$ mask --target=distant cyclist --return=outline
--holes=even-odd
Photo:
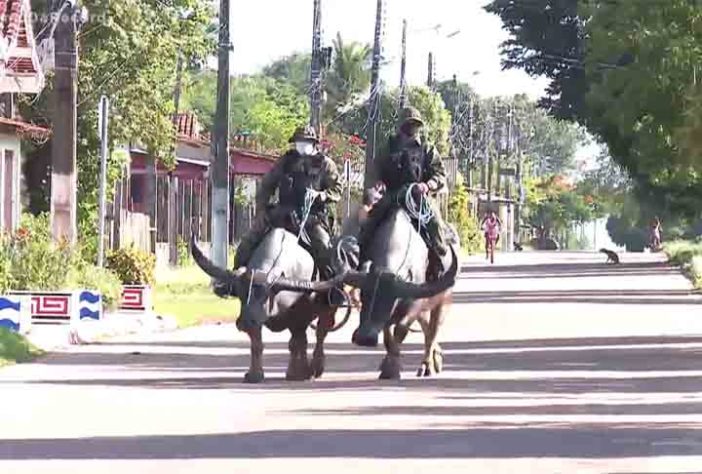
[[[650,246],[652,251],[656,251],[660,250],[661,244],[661,224],[660,220],[657,216],[653,221],[651,225],[650,234]]]
[[[502,223],[494,211],[490,211],[481,224],[481,226],[484,232],[485,239],[486,259],[487,259],[494,263],[494,250],[499,239]]]

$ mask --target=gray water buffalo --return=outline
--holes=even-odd
[[[215,292],[221,296],[232,296],[241,299],[241,314],[237,322],[238,329],[249,335],[251,353],[250,366],[244,380],[250,384],[264,381],[262,329],[263,325],[276,333],[290,329],[291,337],[289,344],[290,357],[286,375],[287,380],[303,380],[321,376],[324,370],[324,341],[333,323],[334,315],[337,309],[328,303],[327,293],[332,284],[318,284],[313,292],[311,288],[314,272],[314,262],[308,251],[299,244],[297,236],[281,228],[275,228],[270,231],[254,251],[247,267],[231,271],[217,267],[198,247],[194,237],[191,243],[191,251],[195,261],[202,270],[215,280]],[[311,322],[318,318],[319,322],[316,329],[317,339],[311,366],[308,362],[306,331]]]
[[[442,351],[437,341],[438,331],[444,320],[444,311],[451,300],[458,268],[458,259],[453,245],[443,264],[446,271],[434,282],[425,282],[429,257],[427,247],[406,211],[398,208],[392,211],[376,231],[369,248],[370,268],[361,278],[357,277],[356,282],[361,290],[362,309],[359,326],[353,336],[353,343],[362,346],[377,346],[379,333],[383,331],[386,356],[381,365],[381,379],[396,379],[400,377],[400,346],[407,334],[410,326],[417,320],[420,324],[425,337],[425,349],[418,375],[425,376],[440,372],[443,366]]]
[[[290,286],[296,286],[311,291],[321,291],[332,285],[348,285],[361,289],[361,310],[360,323],[353,335],[353,342],[360,346],[377,346],[380,331],[382,330],[387,354],[381,365],[380,379],[396,379],[400,377],[400,345],[406,336],[411,325],[416,321],[420,322],[425,338],[425,349],[418,375],[427,376],[441,371],[443,364],[442,352],[437,340],[438,331],[443,321],[446,305],[450,303],[458,269],[458,259],[453,245],[443,264],[447,270],[436,281],[426,282],[429,253],[426,245],[406,212],[402,208],[392,211],[376,231],[372,240],[369,255],[372,263],[368,271],[357,271],[348,268],[332,281],[315,283],[289,282]]]

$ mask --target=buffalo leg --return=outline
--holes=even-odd
[[[324,343],[326,338],[334,324],[334,317],[335,309],[327,308],[326,311],[320,313],[318,320],[316,332],[316,341],[311,364],[312,376],[317,379],[323,375],[325,368],[325,362]]]
[[[289,344],[290,356],[288,368],[286,374],[286,380],[293,381],[299,381],[308,380],[311,375],[310,367],[308,362],[307,353],[307,347],[308,343],[307,339],[306,328],[301,329],[297,328],[291,328],[291,338]]]
[[[401,366],[399,345],[390,329],[390,326],[386,326],[383,331],[384,343],[386,350],[386,355],[381,364],[380,368],[381,372],[379,378],[382,380],[399,380],[401,377]]]
[[[263,351],[262,328],[259,326],[246,331],[250,339],[250,348],[251,356],[249,369],[244,378],[244,382],[249,383],[261,383],[264,379],[264,375],[262,359]]]
[[[424,357],[421,365],[418,371],[418,376],[430,376],[441,372],[443,368],[443,354],[441,348],[437,342],[438,332],[444,320],[444,304],[439,304],[431,311],[430,320],[422,319],[422,327],[425,338],[425,344]]]

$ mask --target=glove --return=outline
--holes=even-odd
[[[429,186],[425,183],[419,183],[412,187],[412,192],[415,197],[421,197],[422,195],[426,195],[429,191]]]
[[[325,192],[321,191],[312,190],[311,192],[314,197],[314,201],[318,201],[322,203],[323,203],[327,200],[327,196]]]

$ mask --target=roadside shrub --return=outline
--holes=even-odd
[[[702,255],[702,243],[698,243],[687,241],[674,241],[672,242],[667,242],[663,244],[663,249],[667,256],[670,262],[676,265],[682,265],[689,264],[695,256],[699,256]]]
[[[458,175],[456,181],[456,185],[451,195],[448,206],[448,210],[447,221],[454,225],[460,240],[462,249],[466,252],[472,254],[478,252],[481,246],[481,234],[478,221],[469,213],[469,196],[467,191],[464,186],[462,176]]]
[[[64,289],[69,271],[80,259],[74,249],[66,242],[57,244],[53,243],[50,233],[48,216],[44,214],[36,217],[28,215],[23,216],[20,227],[11,237],[6,251],[10,257],[11,288],[15,290],[35,290],[52,291]]]
[[[102,296],[103,306],[109,310],[113,310],[117,308],[121,299],[122,283],[117,274],[108,269],[95,266],[83,262],[72,269],[67,282],[66,288],[71,289],[82,289],[99,291]]]
[[[107,267],[115,273],[119,277],[122,284],[129,285],[153,285],[154,281],[154,274],[156,259],[154,255],[139,250],[133,246],[128,247],[116,250],[110,253],[107,258]]]
[[[3,294],[12,288],[12,241],[11,236],[7,234],[0,235],[0,294]]]
[[[185,240],[178,236],[177,242],[178,266],[183,267],[189,266],[194,263],[191,256],[189,242]]]

